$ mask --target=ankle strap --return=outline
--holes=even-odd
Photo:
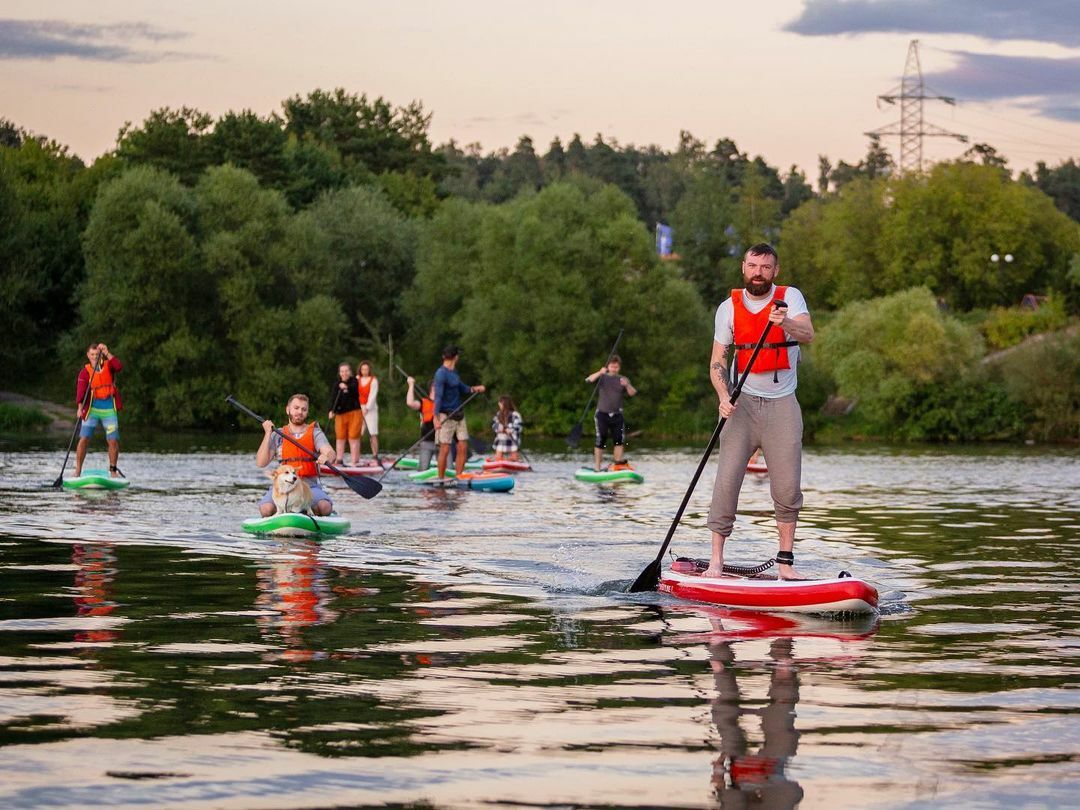
[[[794,565],[794,554],[790,551],[780,551],[775,555],[775,559],[778,564],[787,565]]]

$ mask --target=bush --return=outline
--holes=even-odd
[[[983,375],[977,373],[946,383],[925,387],[913,392],[897,405],[896,437],[912,441],[955,442],[1006,440],[1022,435],[1024,426],[1022,408],[1008,393],[1003,385],[992,382]]]
[[[1074,441],[1080,440],[1080,332],[1074,329],[1069,333],[1064,332],[1047,336],[1042,340],[1019,347],[1000,361],[1004,387],[1015,400],[1024,406],[1028,435],[1041,440]]]
[[[814,357],[836,380],[838,392],[845,397],[858,399],[860,416],[888,431],[903,421],[903,404],[921,396],[931,386],[961,378],[966,370],[973,368],[982,354],[982,341],[977,331],[942,312],[927,288],[915,288],[888,296],[850,304],[844,307],[821,333],[814,346]]]
[[[42,429],[50,424],[51,420],[46,414],[34,408],[27,408],[0,401],[0,432],[13,432],[31,429]]]
[[[1064,327],[1067,321],[1064,299],[1059,296],[1050,296],[1037,310],[997,307],[993,308],[982,325],[982,329],[990,346],[996,349],[1003,349],[1017,344],[1030,334],[1053,331]]]

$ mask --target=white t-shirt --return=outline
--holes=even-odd
[[[797,365],[799,358],[799,346],[792,346],[780,351],[787,351],[789,368],[776,371],[777,382],[773,382],[774,371],[749,373],[742,393],[767,398],[779,398],[794,393],[797,387]],[[718,307],[715,317],[714,340],[726,348],[734,343],[733,330],[733,303],[730,297]],[[789,319],[809,312],[803,295],[797,288],[788,287],[783,298],[788,306]],[[756,300],[744,291],[743,300],[747,310],[755,314],[770,305],[775,295],[775,284],[766,297]],[[729,366],[729,375],[734,364],[733,359]],[[786,340],[793,339],[785,333]]]

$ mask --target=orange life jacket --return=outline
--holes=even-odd
[[[739,375],[745,370],[762,333],[769,322],[769,315],[772,309],[771,305],[766,305],[757,313],[752,313],[746,308],[743,298],[744,289],[734,289],[731,294],[733,306],[733,332],[736,355],[735,372]],[[776,371],[790,369],[787,348],[798,345],[797,341],[785,340],[785,335],[782,329],[774,324],[769,330],[768,336],[751,369],[752,373],[774,371],[774,382],[778,382]],[[783,301],[787,287],[776,285],[772,301]]]
[[[377,378],[370,376],[366,384],[360,381],[360,377],[357,377],[359,395],[360,401],[362,405],[367,405],[370,393],[372,382]]]
[[[420,420],[422,425],[432,422],[434,420],[435,412],[434,400],[425,397],[421,399],[421,413]]]
[[[281,463],[296,467],[301,478],[313,478],[318,476],[318,468],[314,458],[317,454],[315,446],[314,435],[315,422],[308,424],[304,433],[298,437],[294,436],[288,426],[281,428],[282,432],[294,439],[302,446],[311,452],[311,457],[304,453],[287,439],[282,439],[281,454]]]
[[[89,376],[89,384],[92,399],[104,399],[109,397],[113,397],[116,393],[116,388],[114,383],[111,368],[107,360],[98,371],[95,371],[92,365],[87,363],[85,367]]]

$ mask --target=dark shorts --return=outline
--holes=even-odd
[[[595,448],[604,449],[608,438],[612,438],[614,446],[621,446],[625,444],[625,427],[624,418],[621,412],[612,414],[596,412],[594,417],[595,427]]]

